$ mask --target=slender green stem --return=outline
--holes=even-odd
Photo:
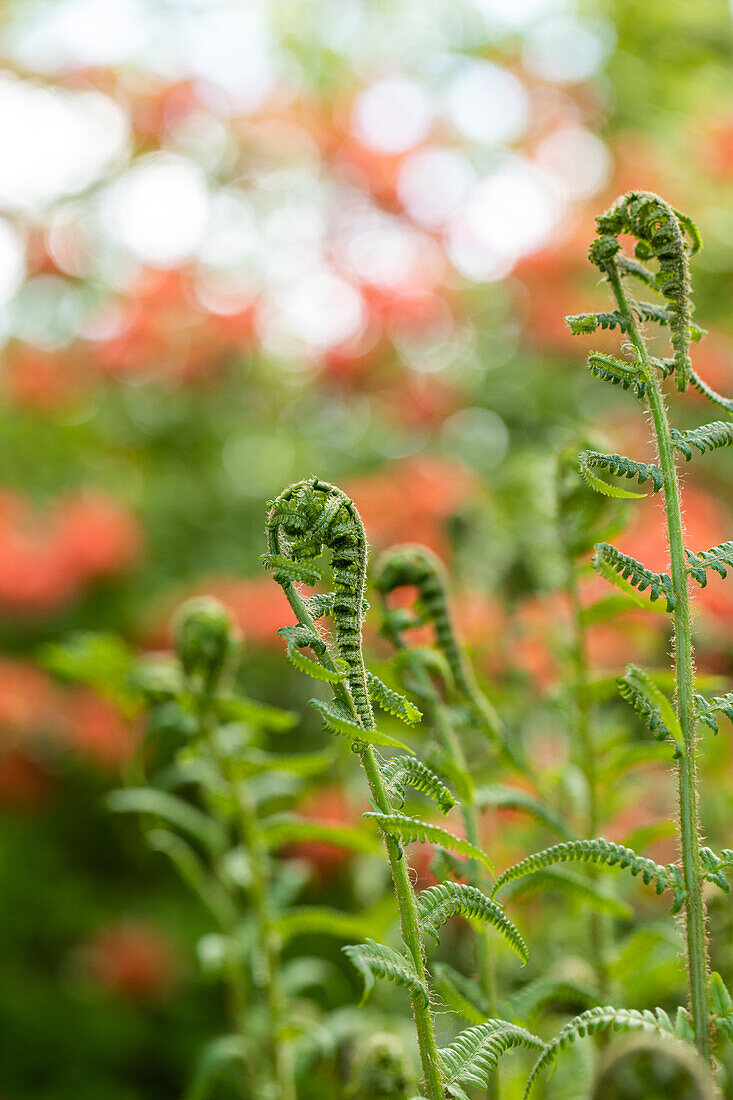
[[[409,875],[409,869],[400,840],[384,833],[384,841],[394,884],[402,938],[421,981],[427,987],[427,974],[419,926],[415,895]],[[438,1053],[433,1020],[430,1005],[425,1003],[419,991],[413,990],[411,994],[413,1013],[424,1080],[423,1085],[427,1100],[443,1100],[444,1094],[443,1076]],[[375,807],[380,813],[389,814],[392,810],[372,747],[365,743],[358,752]],[[295,586],[289,584],[284,586],[284,591],[299,623],[310,628],[317,633],[315,624]],[[334,692],[348,708],[355,721],[360,721],[350,695],[342,683],[333,684]],[[316,656],[326,668],[334,670],[335,666],[327,651]]]
[[[264,993],[267,1021],[264,1056],[269,1069],[270,1080],[267,1087],[273,1091],[262,1094],[275,1100],[296,1100],[292,1068],[285,1048],[280,1038],[285,1007],[280,971],[280,940],[273,932],[269,898],[270,869],[268,852],[262,841],[257,825],[256,810],[249,791],[231,775],[230,762],[219,752],[214,731],[211,727],[212,708],[210,696],[206,694],[199,699],[199,716],[200,726],[222,775],[234,794],[238,810],[237,822],[241,843],[249,858],[251,875],[248,890],[254,916],[258,943],[261,954],[261,965],[257,983]],[[240,1028],[243,1022],[241,1017],[237,1022]]]
[[[599,836],[600,820],[599,793],[596,760],[596,748],[592,725],[592,710],[588,700],[588,661],[586,632],[582,616],[582,607],[579,594],[576,562],[570,556],[567,561],[567,590],[572,617],[573,636],[571,653],[574,669],[573,685],[575,700],[575,727],[581,759],[580,764],[586,782],[588,801],[586,828],[588,837]],[[592,911],[589,917],[590,938],[599,990],[602,1003],[606,1003],[609,991],[608,957],[611,931],[608,915]],[[590,867],[591,877],[596,877],[597,869]]]
[[[393,631],[389,635],[395,647],[406,654],[407,667],[418,688],[420,696],[430,707],[432,723],[437,731],[445,749],[459,773],[468,777],[468,768],[462,745],[453,728],[445,706],[418,655],[411,652],[397,631]],[[488,929],[484,929],[476,935],[476,960],[480,987],[485,998],[489,1018],[495,1018],[497,1013],[496,979]],[[466,796],[461,798],[461,810],[467,841],[476,846],[480,845],[477,809],[468,792],[463,792]],[[498,1068],[490,1075],[487,1090],[488,1100],[500,1100],[500,1077]],[[472,863],[468,876],[470,884],[480,888],[486,885],[483,869]]]
[[[677,711],[683,734],[683,750],[678,762],[679,814],[679,834],[683,874],[687,895],[685,905],[688,984],[695,1043],[702,1057],[711,1063],[709,973],[707,946],[706,912],[702,889],[702,873],[700,857],[700,836],[696,768],[696,749],[693,654],[689,602],[689,583],[685,559],[680,491],[668,416],[658,379],[650,362],[643,339],[629,306],[616,265],[613,261],[608,266],[609,279],[620,310],[625,319],[629,336],[637,350],[646,377],[649,408],[655,432],[660,467],[663,475],[665,511],[669,546],[671,578],[675,600],[674,614],[674,650],[677,690]]]

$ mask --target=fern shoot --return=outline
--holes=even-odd
[[[627,371],[635,370],[642,384],[635,388],[649,412],[653,426],[662,485],[670,566],[670,574],[658,574],[606,543],[598,544],[594,564],[610,581],[619,576],[643,593],[648,589],[652,600],[663,597],[673,622],[677,722],[682,734],[676,747],[679,800],[678,831],[682,863],[689,999],[695,1044],[704,1061],[711,1062],[709,973],[698,803],[696,726],[697,721],[690,612],[689,578],[704,586],[710,568],[723,576],[733,560],[728,542],[702,554],[686,550],[676,452],[690,460],[693,446],[700,453],[730,443],[728,425],[717,422],[689,432],[671,429],[663,388],[666,379],[673,378],[676,390],[681,394],[692,384],[715,404],[731,412],[733,405],[710,389],[697,375],[691,363],[691,344],[705,335],[693,322],[688,258],[701,248],[700,237],[691,220],[656,195],[645,192],[631,192],[619,198],[607,212],[596,219],[597,235],[589,250],[590,261],[603,275],[615,300],[613,324],[626,334],[635,356]],[[672,358],[663,361],[651,356],[640,322],[667,326],[670,336]],[[662,295],[664,306],[636,302],[627,284],[639,279]],[[589,332],[603,322],[600,315],[592,319],[567,318],[572,332]],[[625,258],[621,249],[621,235],[635,239],[635,258]],[[660,731],[663,707],[647,707],[649,719]],[[627,678],[623,683],[636,700],[640,699],[637,687]],[[645,264],[656,264],[654,272]]]

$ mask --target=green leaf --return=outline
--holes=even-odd
[[[334,753],[328,750],[319,752],[288,754],[274,754],[249,746],[239,748],[235,763],[236,775],[248,776],[276,771],[304,777],[309,777],[320,774],[334,764]]]
[[[382,849],[377,839],[364,829],[315,821],[290,815],[279,815],[262,820],[259,825],[259,832],[267,846],[273,849],[289,843],[310,842],[326,843],[362,853],[379,854]]]
[[[484,1023],[488,1014],[488,1009],[482,991],[476,982],[460,973],[447,963],[441,962],[434,962],[431,967],[434,985],[448,1007],[458,1014],[470,1024],[476,1025]]]
[[[685,553],[688,563],[687,573],[703,588],[707,586],[707,571],[712,570],[724,579],[727,575],[727,568],[733,568],[733,542],[728,541],[721,544],[709,550],[696,553],[686,549]]]
[[[712,403],[730,413],[733,413],[733,399],[726,398],[715,391],[698,375],[694,369],[690,369],[690,382],[697,390],[711,401]]]
[[[514,1021],[527,1021],[540,1010],[548,1005],[574,1005],[584,1009],[598,1006],[598,994],[589,986],[567,979],[542,976],[525,985],[506,1002],[505,1014]]]
[[[684,737],[676,714],[668,699],[652,679],[644,670],[633,664],[628,664],[624,674],[617,681],[619,693],[631,706],[657,740],[661,741],[669,739],[676,745],[676,758],[684,754]]]
[[[239,721],[256,729],[274,732],[283,732],[291,729],[297,724],[298,716],[291,712],[256,701],[240,695],[218,695],[214,701],[214,713],[222,723]]]
[[[723,696],[717,696],[710,700],[706,700],[702,695],[695,695],[698,720],[707,725],[717,734],[719,729],[717,720],[715,716],[716,712],[724,713],[733,723],[733,693],[729,693]]]
[[[446,1087],[449,1094],[459,1098],[465,1095],[460,1085],[467,1085],[486,1089],[490,1075],[495,1071],[502,1054],[513,1048],[519,1047],[542,1050],[544,1046],[542,1040],[520,1027],[504,1020],[488,1020],[481,1024],[463,1031],[450,1046],[443,1048],[438,1052],[443,1067]]]
[[[260,557],[265,569],[272,570],[275,581],[280,584],[301,583],[311,587],[319,583],[322,578],[321,570],[309,563],[296,561],[280,554],[265,554]]]
[[[520,789],[499,785],[490,785],[477,788],[475,797],[477,806],[483,808],[489,806],[499,808],[505,808],[523,811],[531,815],[554,831],[567,839],[573,839],[573,835],[559,816],[540,799]]]
[[[700,454],[727,446],[733,445],[733,424],[729,422],[714,421],[693,429],[680,431],[676,429],[671,429],[671,435],[674,445],[685,457],[687,461],[691,460],[694,446]]]
[[[270,927],[285,942],[299,935],[326,935],[342,939],[347,939],[374,931],[373,922],[365,915],[337,910],[326,906],[303,906],[296,907],[277,917],[271,922]]]
[[[370,699],[378,705],[383,710],[391,715],[396,717],[408,724],[414,724],[422,718],[422,713],[406,696],[390,688],[371,672],[367,671],[366,676]]]
[[[558,1056],[578,1039],[611,1029],[615,1031],[631,1032],[640,1031],[677,1039],[675,1029],[666,1013],[660,1008],[642,1011],[600,1006],[590,1009],[569,1021],[554,1038],[547,1043],[531,1072],[524,1091],[524,1100],[531,1095],[541,1073],[554,1064]]]
[[[151,788],[128,788],[115,790],[105,796],[105,803],[110,811],[116,813],[126,813],[149,814],[160,818],[197,840],[209,851],[214,854],[220,853],[227,847],[228,838],[225,830],[216,820],[177,796]]]
[[[223,1035],[206,1044],[199,1055],[191,1084],[185,1095],[185,1100],[204,1100],[211,1095],[212,1089],[224,1068],[235,1062],[241,1062],[245,1068],[249,1067],[252,1052],[249,1044],[241,1035]]]
[[[383,831],[400,839],[405,843],[419,842],[429,843],[482,863],[493,874],[493,865],[488,855],[476,846],[435,825],[397,814],[384,814],[376,812],[364,813],[364,817],[374,819]]]
[[[327,729],[334,733],[348,737],[353,741],[374,745],[399,748],[411,754],[412,750],[408,746],[398,740],[375,729],[368,729],[362,726],[350,716],[346,708],[337,700],[327,702],[313,698],[306,703],[318,711]]]
[[[626,870],[634,877],[640,876],[646,885],[654,885],[658,895],[670,888],[675,891],[675,903],[682,901],[678,879],[679,869],[668,866],[661,866],[623,846],[600,838],[596,839],[565,842],[531,855],[509,868],[497,878],[493,891],[493,897],[507,884],[517,879],[560,863],[579,862],[616,867]]]
[[[603,354],[599,352],[593,352],[588,356],[587,365],[589,372],[595,377],[615,385],[619,383],[624,390],[633,388],[638,398],[643,398],[646,392],[647,383],[642,370],[638,365],[629,363],[610,355]]]
[[[477,887],[455,882],[446,882],[426,889],[417,897],[417,908],[422,930],[432,936],[435,942],[439,943],[438,929],[456,915],[481,921],[491,926],[502,935],[525,965],[528,960],[528,949],[519,931],[506,915],[502,908],[483,894]]]
[[[84,684],[121,704],[130,704],[132,696],[128,681],[137,661],[136,653],[119,637],[111,633],[85,631],[73,633],[62,643],[49,643],[42,647],[39,653],[39,663],[57,677],[68,682]]]
[[[636,479],[641,485],[650,479],[655,493],[663,487],[663,477],[661,469],[655,465],[635,461],[617,454],[605,454],[591,450],[585,450],[579,454],[578,459],[580,475],[589,487],[609,497],[635,499],[644,497],[648,494],[631,492],[608,483],[595,475],[592,470],[600,469],[610,474],[629,479]]]
[[[342,682],[348,675],[348,664],[339,658],[331,659],[332,668],[309,658],[300,651],[308,646],[319,657],[323,657],[327,652],[326,644],[320,636],[308,627],[299,624],[280,628],[276,633],[287,642],[286,658],[293,667],[316,680],[333,684]]]
[[[559,890],[570,898],[584,904],[594,911],[605,913],[618,920],[629,920],[633,914],[631,907],[624,902],[602,888],[600,884],[586,877],[581,877],[563,868],[553,867],[534,872],[530,875],[514,881],[505,887],[505,896],[512,899],[554,890]]]
[[[409,786],[425,794],[437,803],[443,813],[448,813],[457,803],[452,794],[435,773],[425,764],[413,756],[398,756],[379,765],[384,780],[387,796],[391,800],[398,800],[400,809],[404,802],[405,787]]]
[[[236,906],[220,882],[210,874],[197,852],[180,836],[167,829],[154,828],[149,830],[146,837],[149,844],[153,849],[165,855],[172,863],[180,876],[214,918],[220,928],[231,928],[237,919],[238,915]]]
[[[413,993],[420,994],[426,1006],[429,1000],[427,988],[417,972],[413,963],[404,956],[386,945],[367,939],[365,943],[345,946],[343,950],[357,970],[362,974],[364,981],[364,990],[361,1005],[365,1003],[374,988],[377,978],[382,978],[409,989]]]
[[[641,602],[635,592],[633,597],[622,595],[612,595],[598,600],[582,609],[580,613],[581,625],[585,628],[612,620],[618,616],[634,609],[639,606]]]
[[[668,612],[673,611],[677,600],[673,592],[671,578],[666,574],[653,573],[635,559],[623,553],[609,543],[596,543],[595,554],[592,563],[595,569],[605,578],[618,585],[620,580],[629,582],[618,586],[628,594],[629,584],[643,593],[649,588],[649,597],[652,602],[661,596],[665,598]]]

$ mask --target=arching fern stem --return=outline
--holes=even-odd
[[[389,637],[395,648],[402,653],[406,666],[420,691],[420,697],[427,705],[435,728],[457,772],[468,776],[468,768],[462,745],[453,728],[447,710],[418,654],[410,650],[397,629],[389,631]],[[485,998],[488,1016],[493,1018],[497,1011],[496,984],[489,927],[476,932],[476,960],[480,986]],[[460,810],[465,829],[466,839],[475,846],[480,847],[480,840],[477,808],[465,792],[460,792]],[[497,1068],[489,1077],[487,1088],[487,1100],[500,1100],[500,1080]],[[478,864],[472,863],[468,875],[470,884],[479,888],[486,884],[484,876]],[[385,599],[385,623],[390,621]]]
[[[392,873],[403,940],[423,985],[428,985],[414,891],[409,876],[409,868],[399,840],[385,832],[384,841]],[[430,1100],[443,1100],[444,1094],[443,1078],[430,1008],[418,991],[412,990],[411,995],[426,1096]],[[386,793],[384,782],[371,746],[365,743],[359,750],[360,759],[374,804],[380,813],[391,814],[393,810]],[[303,600],[294,584],[290,582],[283,585],[283,589],[298,622],[317,634],[317,628]],[[361,722],[349,692],[339,683],[333,685],[335,692],[356,721]],[[317,656],[325,667],[336,670],[327,650]],[[271,552],[277,552],[277,546],[270,545]]]
[[[695,1043],[701,1055],[709,1062],[711,1058],[706,916],[703,898],[696,767],[695,709],[692,644],[687,571],[684,549],[681,501],[671,431],[662,392],[637,323],[626,296],[615,259],[608,259],[604,266],[620,312],[626,321],[628,336],[636,348],[647,382],[646,395],[656,438],[659,461],[663,476],[664,499],[669,545],[671,578],[675,598],[674,617],[674,654],[676,671],[678,716],[683,733],[684,750],[678,761],[679,823],[683,875],[688,897],[685,905],[688,978]]]

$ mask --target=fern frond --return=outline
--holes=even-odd
[[[443,813],[448,813],[451,808],[457,804],[455,799],[449,790],[430,768],[415,757],[407,756],[399,756],[379,765],[384,780],[388,799],[398,799],[401,807],[404,803],[404,789],[406,785],[425,794],[436,802]]]
[[[715,712],[724,713],[733,723],[733,693],[729,693],[723,696],[717,696],[707,701],[702,695],[696,695],[695,700],[697,707],[697,719],[712,729],[716,735],[719,730],[718,723],[715,717]]]
[[[727,541],[709,550],[696,553],[686,549],[685,553],[688,563],[688,573],[703,589],[707,583],[707,570],[711,569],[723,578],[727,577],[727,568],[733,568],[733,542]]]
[[[689,461],[692,457],[692,448],[695,447],[701,454],[723,447],[733,445],[733,423],[720,421],[714,421],[693,429],[681,431],[673,428],[671,434],[674,445],[685,457]]]
[[[578,459],[580,474],[589,487],[607,496],[633,499],[643,497],[647,494],[634,493],[610,484],[595,476],[592,469],[601,469],[612,475],[638,480],[641,485],[651,478],[654,492],[658,492],[663,486],[663,477],[661,469],[655,465],[635,461],[617,454],[605,454],[590,450],[585,450],[579,454]]]
[[[560,863],[580,862],[619,868],[630,872],[633,877],[640,876],[645,885],[654,885],[658,895],[670,888],[675,891],[675,905],[679,899],[680,888],[672,867],[659,865],[650,859],[640,856],[627,847],[598,838],[596,839],[565,842],[551,847],[528,857],[504,871],[496,880],[492,893],[493,898],[507,884],[517,879]]]
[[[309,616],[315,621],[332,613],[335,597],[335,593],[329,592],[327,593],[316,593],[307,598],[303,601]]]
[[[337,700],[327,702],[314,698],[307,701],[307,705],[312,707],[318,711],[326,727],[330,732],[349,737],[353,742],[399,748],[411,753],[411,749],[400,741],[375,729],[363,727],[351,717],[344,705]]]
[[[477,1026],[465,1030],[448,1046],[438,1051],[444,1072],[447,1091],[453,1096],[461,1098],[466,1095],[460,1086],[465,1085],[486,1088],[489,1077],[495,1070],[502,1054],[513,1048],[521,1047],[527,1049],[542,1050],[545,1045],[541,1039],[518,1026],[503,1020],[489,1020]]]
[[[364,935],[368,931],[374,931],[374,922],[362,914],[338,910],[327,906],[297,906],[278,916],[270,924],[270,928],[282,941],[287,941],[299,935],[325,935],[343,939]]]
[[[597,881],[573,873],[562,867],[552,867],[534,872],[530,875],[512,882],[505,887],[505,898],[513,900],[524,896],[558,890],[570,899],[580,902],[596,912],[605,913],[617,920],[629,920],[633,914],[632,909],[622,900],[603,889]]]
[[[475,795],[476,804],[479,808],[488,807],[503,808],[524,811],[532,816],[566,839],[574,839],[573,835],[569,830],[559,815],[555,814],[542,800],[520,789],[499,785],[488,785],[477,788]]]
[[[310,587],[319,583],[322,578],[321,570],[304,562],[291,559],[284,555],[273,553],[261,555],[261,562],[266,569],[272,570],[274,579],[279,583],[302,583]]]
[[[192,838],[213,854],[221,853],[226,849],[228,842],[226,830],[217,820],[178,796],[150,787],[115,789],[104,798],[109,811],[116,813],[133,813],[158,817]]]
[[[598,996],[591,987],[567,979],[542,976],[525,985],[506,1002],[505,1014],[515,1021],[527,1021],[541,1009],[550,1004],[567,1004],[576,1005],[584,1009],[598,1006]]]
[[[429,999],[427,988],[419,976],[412,962],[388,946],[367,939],[365,943],[346,946],[342,949],[355,967],[362,974],[364,981],[364,991],[361,1002],[362,1006],[373,991],[377,977],[386,979],[421,995],[426,1005]]]
[[[417,900],[418,913],[423,930],[432,936],[435,942],[439,943],[438,929],[452,917],[458,915],[483,921],[501,933],[525,965],[528,960],[528,949],[519,931],[509,919],[502,908],[483,894],[477,887],[456,882],[445,882],[422,891]]]
[[[235,763],[236,772],[239,777],[275,772],[282,772],[303,777],[310,777],[320,774],[332,765],[334,761],[333,751],[319,751],[307,753],[279,754],[272,753],[250,746],[238,747]]]
[[[710,400],[715,405],[732,414],[733,414],[733,399],[727,398],[717,392],[711,387],[692,369],[690,372],[690,380],[693,387]]]
[[[587,366],[591,375],[614,385],[620,384],[624,390],[633,388],[638,398],[642,398],[646,395],[647,383],[642,371],[637,365],[629,363],[614,356],[597,352],[591,352],[587,359]]]
[[[619,253],[616,258],[616,263],[620,273],[624,276],[637,278],[652,289],[656,289],[656,274],[651,270],[637,260]]]
[[[530,1096],[541,1072],[553,1065],[559,1054],[578,1039],[611,1029],[618,1032],[631,1032],[642,1031],[676,1039],[677,1035],[674,1026],[665,1012],[661,1008],[641,1011],[600,1006],[590,1009],[569,1021],[553,1039],[545,1045],[542,1053],[532,1069],[524,1091],[524,1100]]]
[[[648,588],[650,601],[656,601],[660,596],[665,598],[667,611],[672,612],[676,604],[676,598],[673,591],[671,578],[666,574],[653,573],[635,559],[623,553],[611,544],[602,542],[596,544],[592,565],[604,577],[615,584],[617,575],[639,591],[644,593]]]
[[[676,714],[668,699],[645,671],[633,664],[628,664],[624,675],[617,678],[619,693],[631,706],[652,733],[656,740],[672,740],[676,746],[675,756],[679,757],[683,753],[684,740],[681,728]]]
[[[470,1024],[475,1025],[484,1023],[488,1015],[488,1010],[482,990],[476,982],[457,971],[449,964],[442,962],[434,962],[431,967],[434,985],[446,1005]]]
[[[329,668],[309,658],[300,651],[303,647],[310,647],[318,656],[326,653],[326,645],[320,637],[306,627],[299,625],[281,627],[276,633],[284,638],[287,644],[286,658],[291,665],[300,671],[314,679],[332,684],[342,682],[348,674],[348,667],[345,662],[337,658],[333,660],[334,669]]]
[[[414,724],[422,718],[422,712],[405,696],[387,686],[375,675],[368,670],[366,676],[370,699],[386,712],[408,724]]]
[[[361,828],[316,821],[288,814],[278,814],[265,819],[258,824],[259,833],[267,847],[274,849],[290,843],[314,842],[325,843],[358,852],[374,854],[380,851],[380,845],[371,834]]]
[[[602,312],[588,313],[567,316],[565,320],[570,330],[573,335],[589,335],[594,333],[599,329],[609,329],[618,328],[622,333],[626,333],[628,329],[627,321],[618,310]]]
[[[493,875],[494,869],[489,856],[481,849],[467,841],[452,834],[438,826],[398,814],[384,814],[376,812],[368,812],[363,816],[373,819],[383,831],[400,839],[405,843],[429,843],[482,863]]]

